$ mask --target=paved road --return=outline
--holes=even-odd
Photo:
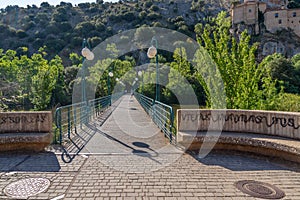
[[[300,173],[294,170],[300,166],[296,165],[292,167],[283,162],[273,159],[257,157],[247,154],[241,154],[230,152],[214,152],[202,159],[192,154],[185,154],[171,145],[167,141],[145,113],[133,97],[125,96],[109,118],[101,127],[96,121],[91,128],[94,132],[93,136],[80,154],[69,164],[62,162],[60,155],[52,152],[45,152],[37,154],[0,154],[0,199],[10,199],[2,192],[6,185],[21,179],[31,177],[46,177],[52,182],[47,191],[28,198],[31,199],[165,199],[255,199],[235,188],[234,183],[240,180],[255,180],[273,184],[283,190],[286,194],[285,199],[300,199]]]

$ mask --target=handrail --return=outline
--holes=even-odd
[[[107,107],[111,105],[111,95],[110,95],[108,96],[107,96],[91,100],[90,100],[88,104],[89,104],[90,110],[90,116],[96,117],[100,115]]]
[[[152,119],[153,122],[158,126],[168,139],[169,139],[170,143],[176,143],[176,139],[175,134],[176,134],[176,130],[174,126],[174,114],[173,109],[172,107],[161,102],[157,101],[139,93],[135,92],[134,94],[136,98],[144,109]]]
[[[55,112],[55,120],[56,129],[55,134],[54,143],[62,145],[63,149],[62,159],[66,162],[71,162],[76,155],[81,151],[84,146],[79,144],[79,143],[83,144],[86,143],[88,133],[84,130],[91,120],[96,118],[108,108],[124,94],[122,93],[117,93],[115,94],[91,100],[87,102],[81,102],[57,108]],[[70,144],[75,147],[76,151],[72,156],[67,149],[63,148],[65,144]],[[64,156],[67,156],[68,161],[65,160]]]
[[[87,107],[86,102],[79,102],[81,103],[77,103],[57,108],[55,112],[55,124],[58,131],[59,129],[59,139],[56,134],[55,137],[54,141],[55,143],[59,142],[59,144],[62,144],[63,140],[63,133],[67,133],[69,138],[73,127],[75,128],[75,133],[77,133],[77,128],[76,128],[78,124],[82,125],[82,123],[86,122],[86,117],[87,119],[86,113],[84,112],[86,108]],[[67,130],[64,129],[68,128],[67,129]],[[57,141],[58,138],[59,141]]]

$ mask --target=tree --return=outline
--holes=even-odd
[[[206,95],[208,96],[207,101],[208,106],[211,106],[211,98],[213,98],[209,93],[209,86],[205,83],[216,84],[220,83],[213,83],[213,79],[206,79],[205,81],[201,75],[207,73],[215,64],[218,71],[211,71],[210,75],[220,76],[223,81],[226,97],[227,108],[238,109],[276,109],[276,98],[280,97],[275,86],[275,81],[272,81],[270,74],[268,74],[263,66],[256,63],[255,54],[258,44],[250,45],[250,37],[245,30],[240,36],[238,40],[229,34],[229,30],[231,23],[229,18],[226,18],[226,13],[221,11],[216,18],[212,19],[210,23],[206,24],[203,31],[203,34],[198,35],[198,41],[200,45],[202,45],[210,57],[215,62],[208,65],[203,63],[205,59],[209,59],[210,58],[204,57],[201,49],[196,53],[195,60],[196,66],[199,72],[198,77],[204,88]]]
[[[56,85],[59,75],[62,71],[63,67],[61,59],[57,56],[48,63],[46,60],[44,60],[41,54],[34,54],[32,57],[33,61],[39,63],[39,67],[37,68],[37,72],[36,74],[32,76],[32,87],[31,85],[32,94],[30,98],[36,110],[41,110],[46,109],[49,105],[53,91],[57,85]]]
[[[290,93],[299,93],[300,91],[299,86],[300,88],[299,80],[300,80],[295,68],[294,68],[293,64],[290,60],[285,58],[282,54],[275,53],[275,54],[267,56],[261,63],[262,66],[267,69],[273,80],[277,80],[281,82],[284,88],[284,91]],[[278,85],[279,88],[282,85]]]

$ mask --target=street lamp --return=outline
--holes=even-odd
[[[86,86],[86,75],[84,62],[85,60],[86,59],[90,61],[94,59],[94,55],[92,51],[90,51],[90,47],[86,39],[84,39],[82,44],[82,48],[81,53],[84,58],[83,60],[82,67],[82,78],[81,82],[82,92],[82,102],[84,102],[85,103],[83,107],[81,108],[83,109],[81,113],[81,118],[82,118],[84,123],[86,123],[88,122],[88,118],[87,113],[88,115],[87,108],[88,110],[87,103]],[[82,127],[82,124],[81,125]]]
[[[83,63],[85,59],[89,60],[93,60],[94,58],[94,53],[89,49],[90,47],[86,39],[84,39],[82,44],[82,48],[81,53],[84,58],[83,61]],[[81,81],[82,85],[82,102],[86,102],[87,101],[86,92],[86,83],[85,66],[86,65],[82,64],[82,83]]]
[[[158,58],[157,49],[158,43],[155,37],[153,37],[151,41],[151,46],[148,50],[147,54],[148,58],[151,58],[149,59],[156,57],[156,92],[155,101],[160,101],[160,94],[159,77],[159,73],[158,62]],[[155,46],[152,44],[155,43]]]
[[[138,76],[141,77],[142,83],[141,95],[142,93],[143,95],[143,72],[142,71],[138,71]]]
[[[110,77],[111,79],[114,75],[113,72],[109,72],[108,75],[108,95],[110,95],[111,91]]]
[[[108,75],[108,82],[107,80],[108,88],[108,95],[111,95],[111,90],[110,77],[111,79],[114,75],[113,72],[109,72]],[[112,98],[110,97],[109,105],[111,106],[111,104]]]

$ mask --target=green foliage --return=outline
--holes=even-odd
[[[91,31],[95,29],[95,26],[90,22],[82,22],[78,24],[77,24],[74,30],[74,31],[83,36],[85,36]]]
[[[155,12],[159,11],[159,7],[156,5],[152,5],[150,8],[151,11]]]
[[[27,37],[28,36],[26,32],[23,30],[17,30],[16,33],[17,37],[21,39]]]
[[[207,24],[204,28],[203,33],[198,38],[199,43],[204,46],[209,55],[214,62],[208,64],[203,62],[205,61],[209,62],[209,58],[199,51],[196,54],[195,60],[198,70],[203,73],[199,73],[199,79],[205,89],[205,92],[208,98],[207,101],[208,106],[212,105],[212,99],[215,103],[217,100],[209,94],[211,93],[218,96],[218,92],[213,91],[209,91],[210,85],[209,87],[206,83],[214,85],[219,83],[214,83],[214,79],[206,76],[202,77],[200,76],[204,74],[212,76],[214,74],[223,80],[224,88],[225,87],[227,108],[238,109],[276,109],[276,99],[280,97],[275,86],[276,82],[272,80],[271,76],[263,66],[256,63],[255,56],[257,45],[250,45],[250,36],[244,31],[240,36],[239,41],[229,35],[230,21],[226,16],[226,12],[220,12],[217,18],[212,19],[212,25]],[[218,71],[212,71],[215,65]],[[216,85],[212,88],[217,88],[222,85]],[[206,74],[209,70],[210,74]]]
[[[63,67],[61,59],[57,56],[48,63],[47,61],[43,60],[42,56],[40,54],[36,54],[32,56],[33,62],[39,62],[40,64],[35,75],[32,76],[32,83],[31,88],[32,94],[30,97],[31,102],[34,104],[34,108],[37,110],[42,110],[46,109],[49,105],[51,99],[52,93],[52,92],[55,88],[58,78],[59,73],[61,73],[63,69]]]
[[[300,82],[299,84],[300,78],[298,71],[299,72],[293,65],[294,62],[297,62],[298,56],[294,56],[294,57],[291,62],[290,60],[285,58],[282,54],[275,53],[275,54],[267,56],[261,63],[262,67],[266,68],[268,72],[271,76],[273,80],[277,80],[282,83],[283,88],[284,86],[284,91],[288,93],[300,93]],[[282,85],[278,85],[279,88]]]
[[[53,90],[58,87],[57,80],[63,69],[62,60],[57,56],[48,62],[43,56],[46,55],[42,48],[40,53],[34,54],[30,57],[26,56],[27,48],[23,48],[23,55],[17,55],[17,51],[10,50],[6,51],[0,50],[1,54],[0,55],[0,78],[1,98],[0,98],[2,110],[7,109],[30,109],[32,104],[35,110],[42,110],[47,108],[50,106],[50,102]]]
[[[277,110],[283,111],[296,112],[300,112],[300,96],[295,94],[292,94],[286,93],[282,95],[282,98],[278,99],[279,102],[277,104]]]
[[[77,53],[71,53],[69,56],[70,59],[73,66],[74,65],[79,66],[82,62],[83,61],[83,57],[78,55]]]

